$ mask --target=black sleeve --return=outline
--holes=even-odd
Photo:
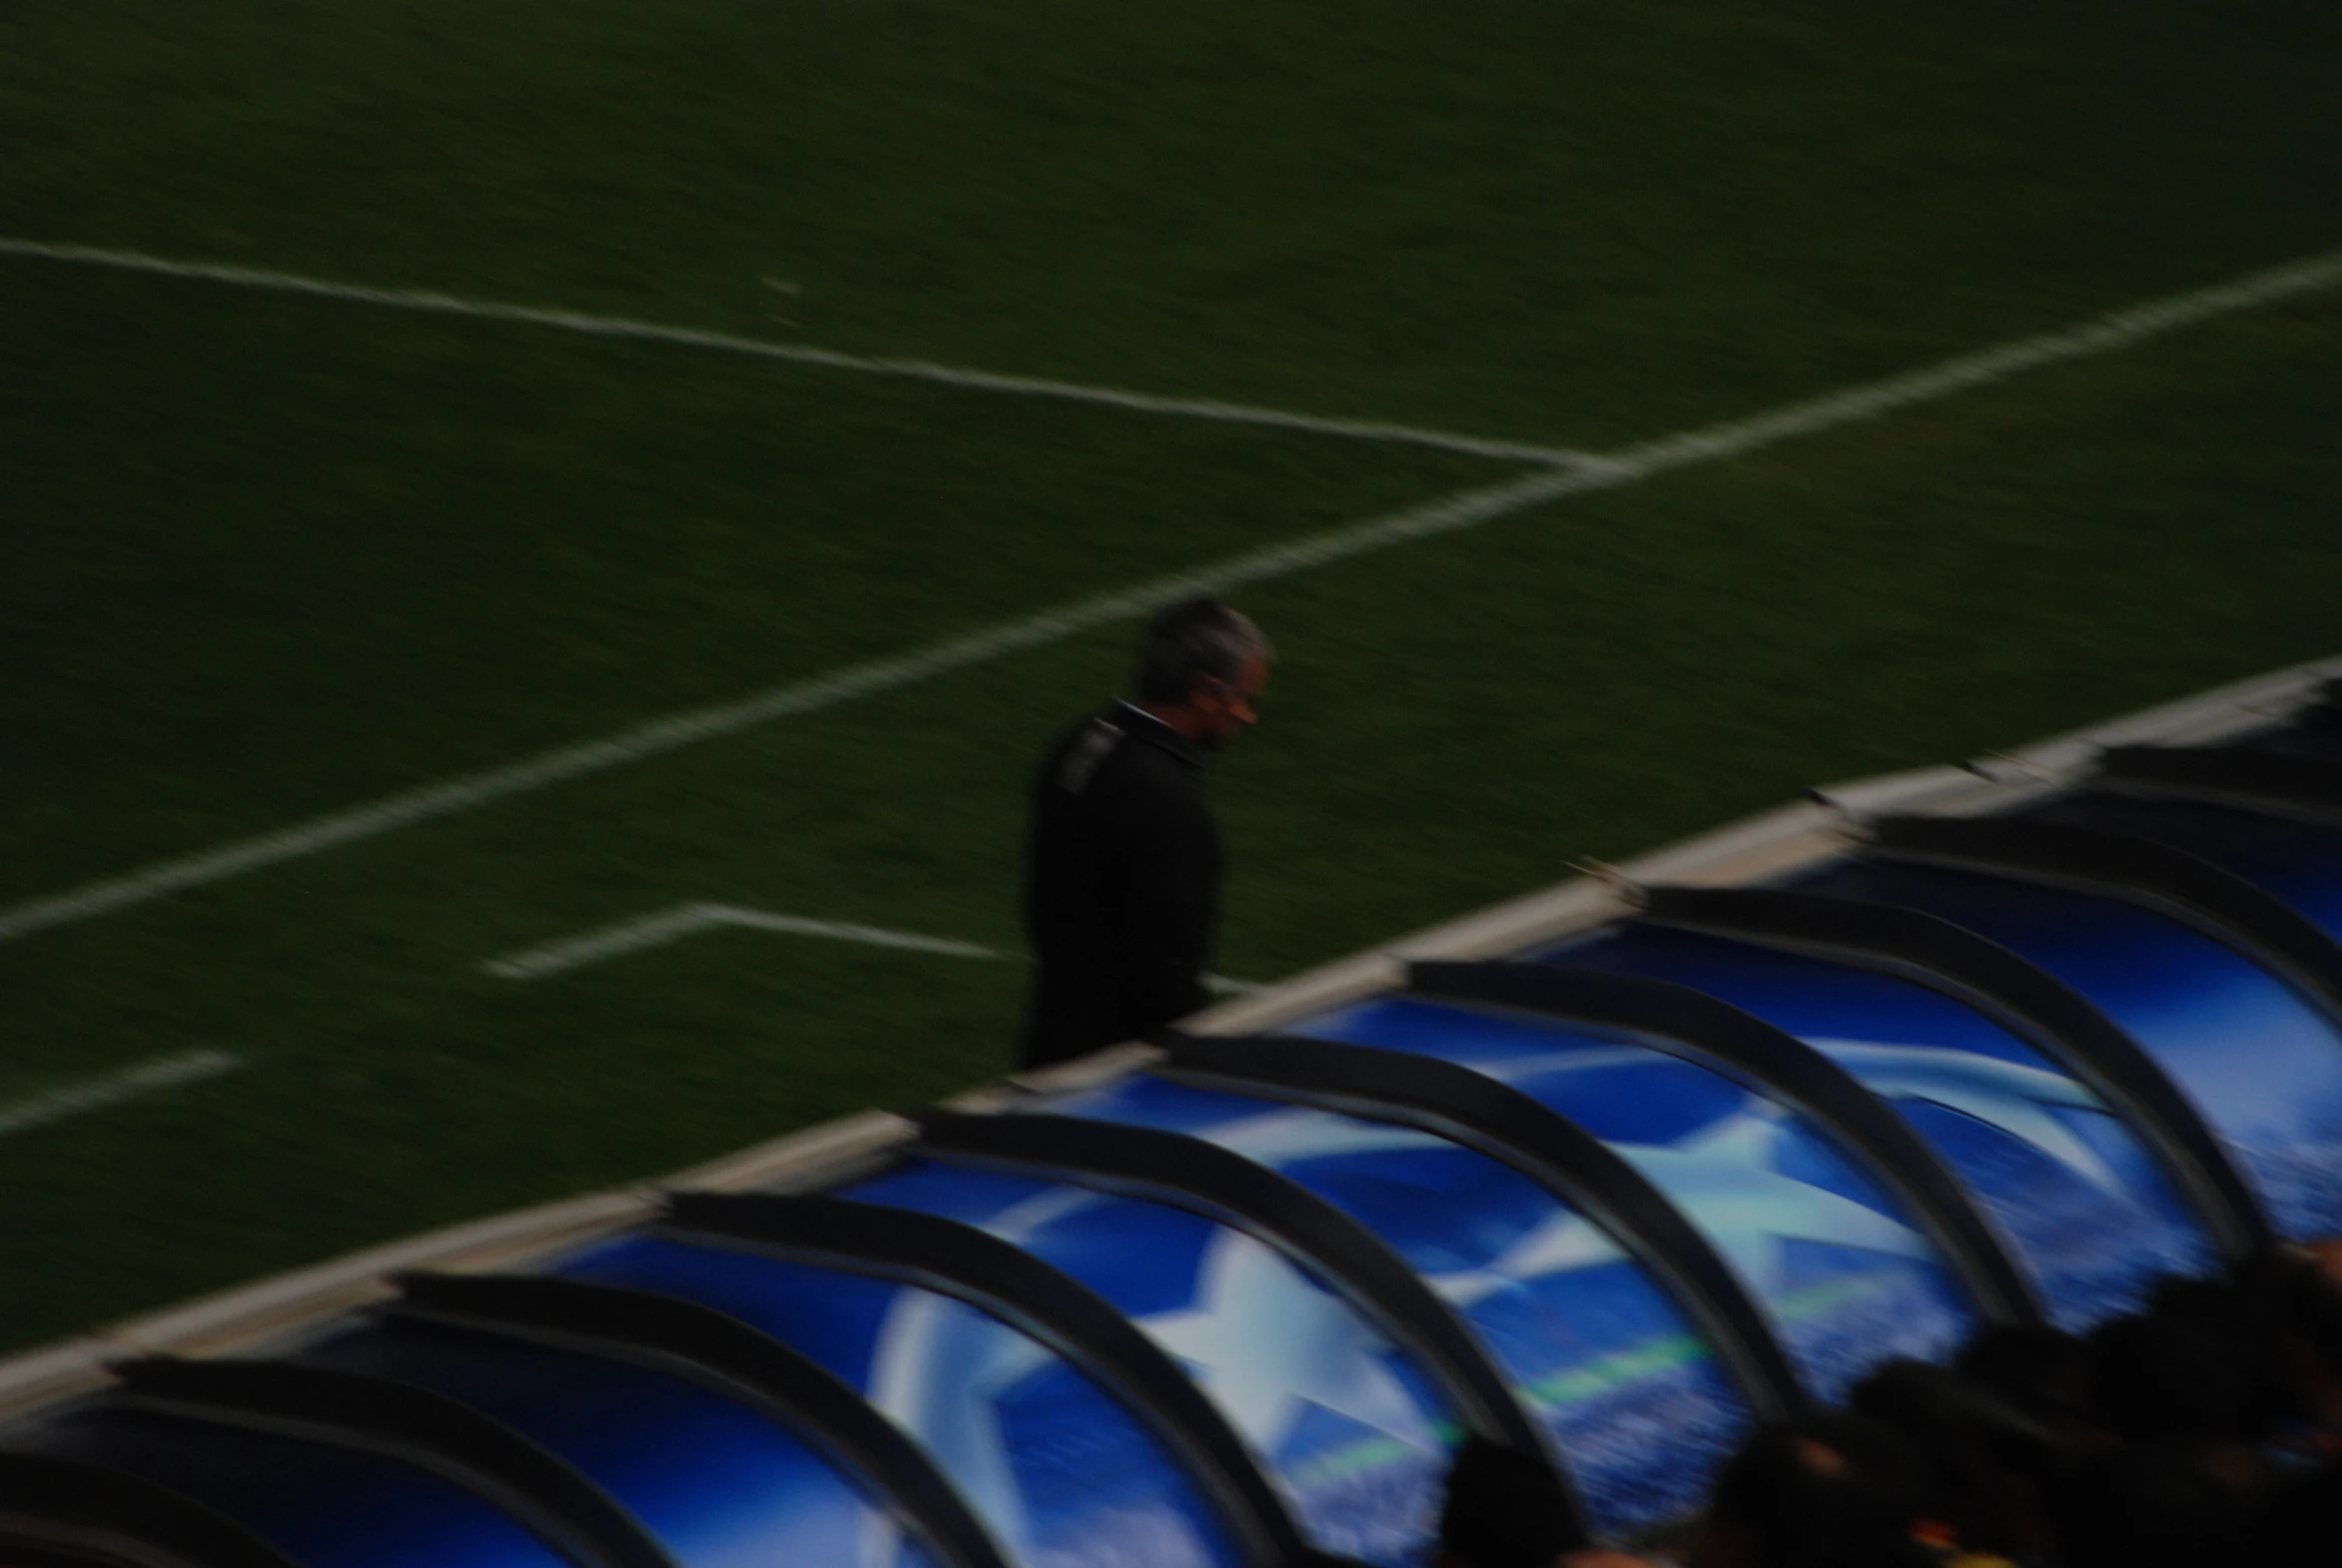
[[[1129,909],[1133,999],[1153,1027],[1198,1011],[1208,999],[1202,981],[1211,954],[1217,911],[1220,849],[1216,829],[1198,794],[1183,791],[1156,797],[1146,815],[1133,826]]]

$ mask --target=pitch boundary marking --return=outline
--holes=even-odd
[[[2336,251],[1905,373],[1628,447],[1617,454],[1456,492],[1393,513],[1353,522],[756,693],[741,700],[675,713],[615,733],[381,799],[0,910],[0,943],[110,913],[725,736],[872,697],[1111,624],[1129,622],[1194,593],[1220,594],[1423,538],[1457,532],[1542,503],[1612,488],[1867,420],[2055,364],[2106,354],[2190,325],[2342,284],[2342,251]]]
[[[505,980],[532,981],[675,943],[709,930],[736,929],[839,941],[904,951],[985,961],[1005,961],[1016,956],[993,947],[960,940],[853,923],[808,918],[729,904],[696,902],[682,904],[488,960],[477,966],[482,973]],[[1261,987],[1215,975],[1206,977],[1207,988],[1220,995],[1247,995]]]
[[[604,338],[642,341],[753,357],[833,370],[925,382],[958,389],[1069,401],[1139,412],[1443,449],[1482,457],[1567,466],[1588,461],[1587,454],[1570,449],[1448,432],[1385,421],[1324,416],[1205,398],[1189,398],[938,364],[913,358],[869,356],[617,317],[459,297],[435,291],[348,284],[271,270],[160,258],[134,252],[16,239],[0,239],[0,255],[56,261],[424,313],[551,328]]]
[[[237,1071],[245,1064],[232,1053],[213,1050],[191,1050],[140,1062],[108,1074],[44,1091],[11,1103],[0,1104],[0,1137],[16,1134],[163,1090]]]

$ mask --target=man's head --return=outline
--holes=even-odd
[[[1474,1436],[1459,1450],[1447,1477],[1444,1503],[1439,1523],[1441,1568],[1552,1568],[1564,1554],[1587,1545],[1579,1519],[1554,1471],[1541,1460]]]
[[[1219,750],[1258,719],[1253,705],[1266,684],[1274,649],[1250,618],[1216,600],[1199,596],[1165,609],[1152,623],[1140,657],[1137,678],[1137,704],[1205,750]]]
[[[1895,1432],[1862,1415],[1820,1412],[1759,1430],[1724,1467],[1714,1484],[1709,1509],[1688,1555],[1692,1568],[1898,1568],[1924,1560],[1923,1551],[1909,1537],[1920,1507],[1920,1472],[1915,1456]]]

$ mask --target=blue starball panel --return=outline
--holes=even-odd
[[[11,1447],[108,1466],[163,1485],[226,1516],[308,1568],[574,1568],[569,1557],[478,1497],[420,1468],[354,1450],[251,1433],[166,1416],[101,1408],[68,1414],[35,1429]]]
[[[1702,1336],[1618,1244],[1542,1186],[1494,1160],[1420,1131],[1135,1076],[1098,1089],[1038,1100],[1029,1109],[1191,1134],[1265,1165],[1330,1202],[1371,1230],[1463,1313],[1533,1414],[1549,1429],[1596,1527],[1617,1535],[1658,1523],[1696,1508],[1708,1477],[1749,1425],[1749,1411]]]
[[[1102,1562],[1141,1568],[1232,1568],[1238,1560],[1228,1535],[1185,1471],[1118,1401],[1038,1341],[957,1299],[921,1288],[720,1245],[700,1245],[661,1234],[633,1234],[592,1246],[555,1266],[559,1275],[691,1299],[730,1314],[811,1357],[861,1393],[924,1448],[1011,1558],[1026,1568],[1078,1568]]]
[[[429,1387],[505,1423],[571,1463],[641,1522],[682,1568],[755,1568],[774,1561],[904,1563],[932,1560],[904,1535],[903,1519],[852,1484],[790,1431],[756,1410],[678,1376],[615,1361],[437,1325],[393,1321],[360,1328],[305,1351],[306,1361]]]
[[[2218,1261],[2209,1236],[2145,1148],[2088,1088],[2017,1037],[1969,1007],[1910,981],[1702,934],[1631,923],[1551,950],[1551,961],[1674,981],[1740,1008],[1813,1046],[1890,1104],[1941,1157],[2003,1235],[2059,1325],[2078,1331],[2137,1306],[2158,1274],[2208,1272]]]
[[[1924,909],[1999,943],[2064,981],[2133,1038],[2196,1106],[2256,1189],[2275,1227],[2291,1236],[2315,1236],[2342,1230],[2342,1034],[2296,990],[2233,949],[2159,914],[2113,900],[1960,872],[1852,863],[1820,873],[1802,885],[1809,891]]]
[[[1413,1568],[1431,1543],[1441,1482],[1459,1428],[1428,1377],[1405,1352],[1290,1257],[1245,1233],[1176,1206],[1052,1181],[913,1160],[884,1175],[840,1189],[838,1196],[935,1213],[984,1228],[1048,1262],[1113,1304],[1181,1363],[1283,1486],[1311,1540],[1323,1549],[1394,1568]]]
[[[2286,819],[2208,805],[2138,800],[2113,795],[2083,795],[2054,802],[2033,814],[2041,820],[2138,836],[2191,853],[2262,889],[2320,927],[2330,937],[2342,942],[2342,833]]]
[[[1635,1166],[1735,1267],[1765,1311],[1809,1387],[1824,1399],[1839,1400],[1872,1363],[1891,1356],[1943,1357],[1973,1328],[1973,1309],[1944,1260],[1899,1201],[1807,1118],[1718,1074],[1645,1045],[1541,1020],[1403,998],[1385,998],[1284,1028],[1289,1033],[1408,1051],[1453,1061],[1509,1084],[1568,1118]]]

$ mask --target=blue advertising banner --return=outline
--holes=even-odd
[[[421,1468],[373,1454],[160,1415],[91,1409],[58,1418],[11,1447],[96,1463],[161,1484],[233,1520],[308,1568],[574,1568],[570,1558],[481,1498]]]
[[[1669,1298],[1614,1241],[1544,1187],[1494,1160],[1417,1130],[1180,1085],[1141,1075],[1095,1090],[1040,1099],[1030,1109],[1191,1134],[1274,1169],[1361,1221],[1466,1316],[1521,1398],[1549,1431],[1596,1527],[1620,1533],[1651,1525],[1696,1506],[1703,1483],[1749,1424],[1748,1410],[1708,1346]]]
[[[1310,1539],[1323,1549],[1396,1568],[1417,1563],[1431,1538],[1443,1474],[1459,1428],[1414,1361],[1348,1304],[1282,1252],[1240,1231],[1174,1206],[1047,1180],[913,1160],[891,1173],[838,1189],[835,1195],[934,1213],[974,1224],[1018,1244],[1105,1297],[1186,1367],[1285,1488]]]
[[[2295,989],[2227,946],[2153,912],[2113,900],[1960,872],[1853,863],[1827,869],[1798,885],[1804,891],[1918,908],[1953,921],[2019,954],[2066,983],[2132,1037],[2197,1107],[2261,1197],[2274,1226],[2292,1236],[2342,1232],[2342,1034]]]
[[[787,1430],[753,1410],[686,1379],[621,1362],[538,1347],[525,1342],[426,1324],[394,1322],[367,1326],[305,1352],[304,1360],[420,1385],[448,1395],[512,1427],[568,1461],[640,1521],[682,1568],[746,1568],[784,1554],[807,1561],[856,1562],[874,1539],[888,1544],[878,1559],[905,1568],[930,1561],[912,1540],[895,1544],[895,1518]]]
[[[2338,941],[2342,941],[2342,834],[2296,821],[2210,805],[2139,800],[2109,795],[2083,795],[2059,801],[2032,814],[2041,820],[2133,835],[2164,843],[2207,860],[2280,899]]]
[[[812,1357],[860,1392],[925,1448],[1012,1559],[1028,1568],[1079,1568],[1100,1562],[1143,1568],[1232,1568],[1236,1560],[1223,1529],[1183,1470],[1126,1409],[1041,1343],[959,1300],[917,1287],[719,1245],[701,1245],[654,1233],[623,1236],[576,1254],[550,1270],[563,1276],[692,1299],[737,1317]],[[865,1568],[909,1568],[908,1543],[893,1519],[873,1513],[859,1521],[850,1556],[832,1559]]]
[[[1392,997],[1286,1027],[1286,1032],[1425,1054],[1460,1063],[1511,1085],[1575,1122],[1638,1168],[1740,1272],[1812,1389],[1824,1399],[1838,1400],[1872,1363],[1889,1355],[1940,1357],[1953,1349],[1972,1327],[1972,1309],[1937,1250],[1893,1196],[1819,1129],[1787,1107],[1699,1066],[1626,1038],[1599,1035],[1532,1018]]]
[[[1631,923],[1554,949],[1549,960],[1675,981],[1740,1007],[1827,1055],[1896,1109],[1948,1165],[2002,1234],[2058,1325],[2077,1331],[2136,1306],[2157,1274],[2203,1272],[2217,1263],[2210,1238],[2145,1148],[2088,1088],[2004,1028],[1955,1000],[1907,980],[1704,934]]]

